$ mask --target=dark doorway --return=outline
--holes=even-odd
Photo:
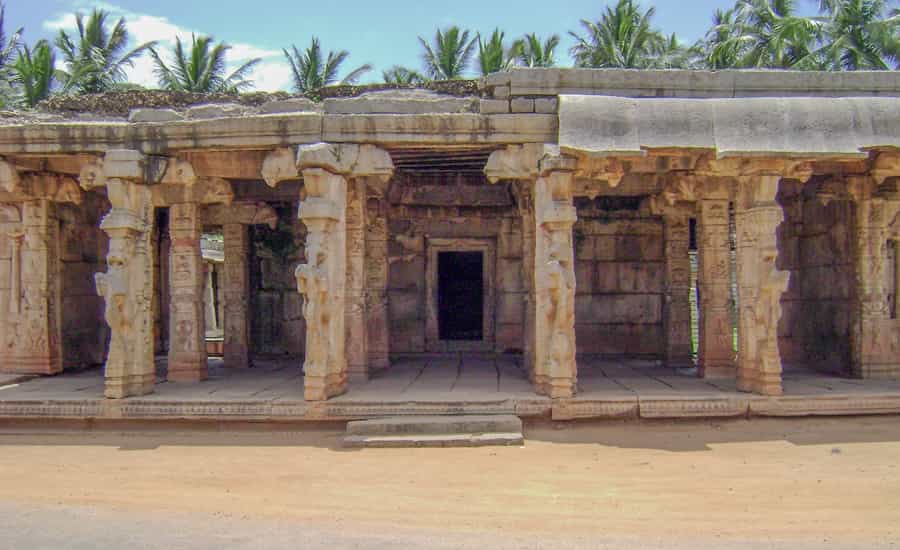
[[[438,306],[439,336],[441,340],[483,340],[483,328],[484,295],[483,278],[484,256],[482,252],[438,252]]]

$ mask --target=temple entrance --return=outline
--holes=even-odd
[[[427,289],[426,351],[439,353],[463,351],[473,351],[488,352],[493,351],[495,342],[494,317],[494,286],[496,249],[495,241],[488,239],[452,239],[432,238],[427,240],[427,266],[426,279]]]
[[[483,277],[484,253],[479,251],[473,252],[439,252],[438,257],[438,321],[440,340],[461,341],[483,340],[484,284]]]

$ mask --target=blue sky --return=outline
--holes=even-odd
[[[363,81],[378,80],[382,70],[395,63],[421,69],[420,47],[416,36],[431,38],[436,28],[457,25],[487,34],[499,26],[510,39],[532,31],[542,36],[557,32],[563,40],[558,55],[561,65],[572,64],[567,52],[572,42],[567,31],[578,29],[580,18],[597,19],[608,2],[601,0],[518,0],[514,3],[485,0],[367,0],[315,1],[295,0],[112,0],[101,2],[90,0],[6,0],[6,31],[25,26],[25,39],[30,43],[40,38],[51,38],[61,29],[74,25],[73,11],[87,12],[96,5],[126,18],[129,30],[136,40],[161,40],[164,49],[179,34],[189,38],[191,32],[210,35],[234,45],[229,61],[235,64],[252,57],[263,57],[263,62],[253,76],[258,88],[269,90],[289,88],[289,72],[280,49],[291,45],[306,46],[315,34],[326,49],[347,49],[351,54],[344,70],[370,62],[376,68]],[[705,33],[715,8],[732,6],[734,0],[655,0],[657,27],[668,33],[674,32],[684,41],[693,41]],[[149,85],[155,84],[150,59],[144,59],[131,71],[130,80]],[[813,0],[800,0],[801,7],[811,14],[816,4]]]

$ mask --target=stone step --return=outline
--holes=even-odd
[[[461,415],[459,416],[421,416],[391,417],[359,421],[352,421],[348,423],[346,431],[348,436],[374,436],[424,434],[436,435],[445,434],[451,435],[455,434],[464,435],[491,433],[516,433],[522,435],[522,424],[521,419],[513,415]]]
[[[426,447],[471,447],[494,446],[517,446],[525,444],[522,432],[516,432],[498,433],[485,433],[433,434],[405,433],[383,435],[351,435],[345,436],[343,443],[346,448],[403,448]]]

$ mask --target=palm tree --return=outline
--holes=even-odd
[[[21,27],[8,38],[6,37],[4,24],[5,14],[5,5],[0,2],[0,108],[12,99],[14,93],[12,89],[12,68],[10,64],[19,48],[19,43],[23,30]]]
[[[673,33],[657,44],[654,48],[652,57],[648,66],[649,68],[664,69],[695,69],[700,67],[703,62],[703,51],[702,44],[698,43],[691,46],[687,46],[681,43],[676,34]]]
[[[714,48],[707,56],[716,62],[716,67],[721,67],[727,61],[735,67],[775,68],[779,69],[796,68],[818,68],[817,59],[814,54],[817,42],[822,35],[822,19],[798,16],[794,0],[738,0],[733,11],[733,19],[716,26],[712,32],[716,41]]]
[[[731,39],[737,33],[736,28],[735,13],[733,9],[725,10],[717,9],[713,16],[713,26],[706,34],[702,46],[704,50],[704,64],[711,69],[722,69],[739,67],[742,45],[740,41]]]
[[[55,54],[51,45],[44,39],[35,44],[33,50],[24,44],[14,66],[15,76],[15,81],[21,89],[23,104],[33,108],[40,101],[50,96],[53,87],[56,72],[55,63]]]
[[[126,80],[125,67],[132,67],[136,59],[151,47],[155,46],[155,42],[144,43],[127,52],[128,34],[124,18],[120,18],[111,28],[107,28],[107,20],[110,14],[102,9],[94,9],[86,21],[82,14],[76,13],[77,36],[72,37],[64,30],[60,30],[55,42],[62,53],[67,67],[65,87],[84,93],[103,92],[114,88],[115,84]]]
[[[389,69],[382,72],[383,81],[388,84],[407,85],[419,85],[424,84],[427,80],[423,75],[416,71],[396,64]]]
[[[482,75],[485,75],[509,69],[514,64],[516,57],[516,50],[507,50],[504,44],[504,38],[505,34],[496,28],[488,41],[484,41],[480,34],[477,35],[478,53],[478,67]]]
[[[433,45],[429,45],[423,38],[419,37],[420,43],[424,49],[423,56],[427,75],[434,79],[446,80],[461,79],[473,56],[476,40],[469,38],[470,34],[468,30],[462,30],[458,27],[453,26],[443,30],[437,29]]]
[[[175,45],[172,52],[172,66],[166,65],[154,47],[149,49],[156,67],[155,72],[159,80],[160,87],[167,90],[206,93],[234,93],[251,88],[253,83],[246,77],[261,60],[257,58],[247,61],[226,76],[226,54],[231,47],[224,42],[214,45],[212,37],[203,36],[199,37],[193,35],[190,51],[186,54],[180,39],[176,37]]]
[[[556,62],[554,56],[555,50],[558,46],[561,38],[555,34],[551,35],[548,39],[542,42],[534,32],[526,35],[514,43],[512,49],[515,53],[519,64],[526,67],[554,67]]]
[[[373,69],[371,65],[365,64],[349,72],[344,78],[339,80],[338,75],[341,64],[348,58],[349,52],[342,50],[337,52],[329,51],[326,59],[323,61],[322,49],[318,38],[313,36],[310,47],[301,52],[296,46],[291,45],[291,51],[282,50],[290,65],[294,90],[298,93],[305,94],[314,94],[321,88],[338,82],[342,84],[354,84],[360,76]]]
[[[578,67],[596,67],[645,68],[653,65],[652,58],[666,39],[650,25],[656,10],[652,7],[643,12],[641,6],[633,0],[619,0],[614,7],[607,7],[599,21],[580,20],[585,33],[584,36],[570,30],[570,34],[577,42],[570,50]]]
[[[824,45],[818,52],[826,67],[835,70],[889,70],[892,66],[900,69],[900,13],[896,9],[888,15],[885,2],[881,0],[821,0],[820,9],[826,16]]]

